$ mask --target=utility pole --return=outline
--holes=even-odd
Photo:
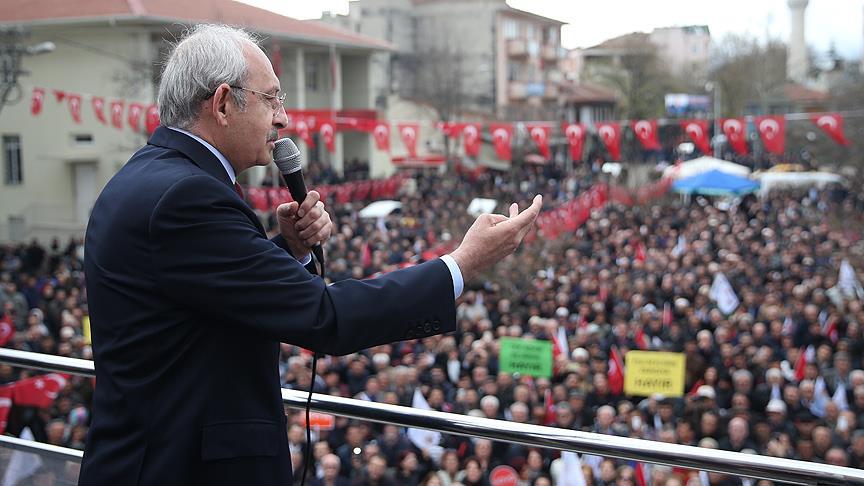
[[[21,100],[22,94],[20,85],[18,81],[19,76],[30,74],[21,68],[21,64],[23,56],[36,55],[51,52],[56,48],[52,42],[44,42],[33,45],[25,45],[24,40],[29,36],[29,32],[23,26],[12,26],[10,27],[0,27],[0,114],[6,104],[13,104]]]

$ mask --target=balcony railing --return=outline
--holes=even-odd
[[[456,435],[484,438],[608,457],[708,471],[796,484],[817,485],[864,484],[864,470],[787,459],[746,454],[584,432],[488,419],[377,403],[318,394],[314,394],[310,405],[313,411],[388,424],[433,430]],[[43,370],[93,376],[94,367],[91,361],[0,348],[0,363]],[[80,460],[82,452],[0,436],[0,446],[15,449],[48,454],[74,461]],[[305,407],[307,393],[295,390],[282,390],[283,400],[291,408],[301,409]]]
[[[528,48],[527,41],[523,39],[507,39],[507,52],[508,56],[513,57],[523,57],[528,55]]]

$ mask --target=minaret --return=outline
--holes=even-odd
[[[787,78],[799,84],[804,84],[807,80],[809,68],[809,62],[807,48],[805,40],[805,10],[810,0],[788,0],[788,6],[790,10],[791,27],[787,55]]]

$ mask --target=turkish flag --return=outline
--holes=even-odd
[[[708,120],[685,120],[681,122],[682,128],[688,136],[702,153],[706,155],[712,155],[713,153],[710,146],[710,141],[708,135]]]
[[[841,113],[830,113],[832,114],[815,115],[811,117],[811,120],[836,142],[843,146],[848,146],[849,143],[844,134],[843,125],[843,119]]]
[[[0,434],[4,434],[7,424],[8,418],[12,405],[11,394],[12,396],[12,385],[9,385],[0,387]]]
[[[586,132],[585,131],[584,125],[576,123],[562,123],[561,129],[564,133],[570,148],[571,157],[575,163],[575,161],[581,161],[582,157],[585,137]]]
[[[769,152],[782,155],[785,151],[785,118],[782,116],[762,116],[756,118],[756,126],[766,150]]]
[[[63,102],[66,96],[65,92],[61,90],[53,90],[53,92],[55,96],[56,101],[59,103]]]
[[[478,156],[480,152],[480,132],[481,126],[477,123],[465,123],[461,130],[464,140],[465,154],[472,157]]]
[[[624,365],[622,357],[617,348],[618,347],[613,346],[610,351],[610,354],[608,362],[608,382],[611,393],[615,395],[620,395],[624,389]]]
[[[606,123],[597,123],[597,131],[612,160],[620,160],[620,135],[621,133],[620,124],[615,122],[608,122]]]
[[[127,117],[127,121],[131,129],[136,132],[139,130],[140,121],[141,115],[144,107],[139,103],[131,103],[128,108]]]
[[[314,140],[311,135],[310,130],[309,123],[305,117],[300,117],[295,124],[298,135],[303,142],[307,145],[309,149],[314,149]]]
[[[93,110],[96,117],[103,125],[107,124],[107,120],[104,112],[105,102],[104,97],[91,97],[91,105]]]
[[[507,161],[511,161],[512,159],[511,144],[512,134],[512,124],[490,124],[489,128],[493,138],[493,141],[497,157],[502,160]]]
[[[656,118],[651,120],[640,120],[631,122],[631,128],[644,149],[653,151],[662,149],[658,139],[657,126]]]
[[[721,125],[723,132],[727,138],[732,149],[739,155],[746,155],[748,152],[746,137],[746,126],[744,118],[730,118],[721,120]]]
[[[530,136],[536,145],[541,155],[547,160],[551,159],[551,154],[549,146],[549,138],[551,131],[551,127],[543,124],[538,124],[528,123],[526,125],[529,131]]]
[[[398,125],[399,133],[404,144],[408,151],[408,154],[412,157],[416,157],[417,140],[419,135],[419,124],[415,123],[402,123]]]
[[[67,380],[65,376],[57,373],[51,373],[21,380],[12,384],[12,401],[17,405],[44,408],[50,407],[56,398],[60,390],[64,388]]]
[[[147,107],[145,118],[145,126],[148,134],[152,134],[161,123],[158,108],[156,104],[152,104]]]
[[[112,125],[118,129],[123,129],[123,123],[122,118],[125,102],[120,100],[115,100],[110,103]]]
[[[458,138],[461,133],[462,123],[451,122],[437,122],[436,126],[445,136],[453,138]]]
[[[334,124],[331,120],[327,120],[322,122],[319,126],[319,132],[322,138],[327,149],[331,153],[335,153],[335,131]]]
[[[81,103],[82,99],[81,95],[75,94],[68,94],[67,100],[71,116],[76,123],[81,123]]]
[[[389,124],[382,122],[377,122],[373,129],[373,136],[375,140],[377,148],[382,151],[389,151],[390,131]]]
[[[38,115],[42,110],[45,91],[43,88],[34,88],[32,93],[31,100],[31,115]]]
[[[3,320],[0,320],[0,347],[4,347],[7,343],[11,341],[15,334],[15,328],[13,324],[4,318]]]

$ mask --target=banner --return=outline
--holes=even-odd
[[[569,145],[571,157],[574,162],[583,160],[582,159],[585,135],[585,129],[584,125],[576,123],[562,123],[561,128],[564,133]]]
[[[124,101],[119,100],[115,100],[110,103],[112,125],[118,129],[123,129],[123,122],[122,118],[124,107],[125,106]]]
[[[849,143],[844,134],[843,125],[843,117],[838,113],[830,113],[832,114],[815,115],[810,119],[839,145],[848,146]]]
[[[373,129],[373,137],[376,143],[377,149],[383,151],[389,151],[390,129],[388,123],[378,122]]]
[[[480,132],[481,126],[477,123],[465,123],[462,129],[462,133],[464,142],[465,152],[467,156],[476,157],[480,154]]]
[[[706,155],[712,155],[713,153],[710,146],[710,142],[708,134],[708,120],[686,120],[681,122],[681,125],[685,132],[701,152]]]
[[[597,123],[597,129],[598,133],[612,160],[620,160],[620,125],[616,122],[609,122],[605,123]]]
[[[709,292],[709,298],[716,302],[718,307],[723,313],[728,315],[734,312],[738,307],[740,302],[731,285],[728,280],[722,272],[718,272],[715,277]]]
[[[82,99],[81,95],[75,94],[69,94],[67,99],[68,101],[68,105],[72,118],[75,123],[81,123],[81,103]]]
[[[739,155],[747,155],[748,152],[746,136],[746,126],[744,118],[730,118],[721,120],[721,128],[733,150]]]
[[[107,119],[104,112],[105,102],[104,97],[92,97],[91,102],[91,106],[98,121],[104,125],[108,124],[107,123]]]
[[[784,154],[785,150],[785,118],[782,116],[762,116],[756,118],[756,125],[761,139],[765,147],[768,152],[780,155]]]
[[[552,378],[552,342],[544,340],[539,340],[502,337],[500,341],[500,348],[499,365],[501,371],[509,373],[518,373],[529,376]]]
[[[506,161],[511,161],[512,159],[511,145],[512,133],[512,124],[490,124],[489,128],[493,138],[493,141],[497,157],[501,160]]]
[[[632,350],[625,354],[626,373],[624,383],[624,391],[626,395],[645,396],[650,396],[654,394],[661,394],[667,397],[680,397],[684,395],[685,377],[685,365],[686,359],[683,353],[645,351]]]
[[[143,105],[134,102],[129,104],[128,108],[127,117],[127,121],[130,128],[135,132],[139,131],[140,119],[144,109]]]
[[[295,125],[297,133],[300,139],[307,145],[310,150],[314,149],[315,145],[314,140],[310,132],[309,124],[305,117],[300,117],[296,121]]]
[[[31,115],[37,115],[41,112],[43,105],[45,90],[41,88],[34,88],[32,92],[31,101]]]
[[[610,392],[617,395],[620,395],[624,389],[625,377],[624,362],[619,351],[616,346],[612,346],[608,362],[608,373],[607,373]]]
[[[156,104],[151,104],[147,109],[145,119],[145,126],[148,134],[152,134],[156,130],[160,124],[160,120],[158,108]]]
[[[549,146],[549,138],[551,129],[548,125],[528,123],[526,125],[532,140],[536,145],[539,152],[542,157],[547,160],[551,160],[551,154]]]
[[[636,136],[637,140],[640,142],[644,149],[653,151],[660,150],[662,147],[659,142],[657,130],[657,122],[656,118],[651,120],[640,120],[631,122],[631,127]]]
[[[330,154],[335,153],[335,136],[334,123],[328,120],[324,120],[319,126],[319,133],[323,140],[325,146]]]
[[[408,152],[409,156],[416,157],[417,153],[417,141],[419,134],[419,123],[401,123],[397,125],[402,140]]]

